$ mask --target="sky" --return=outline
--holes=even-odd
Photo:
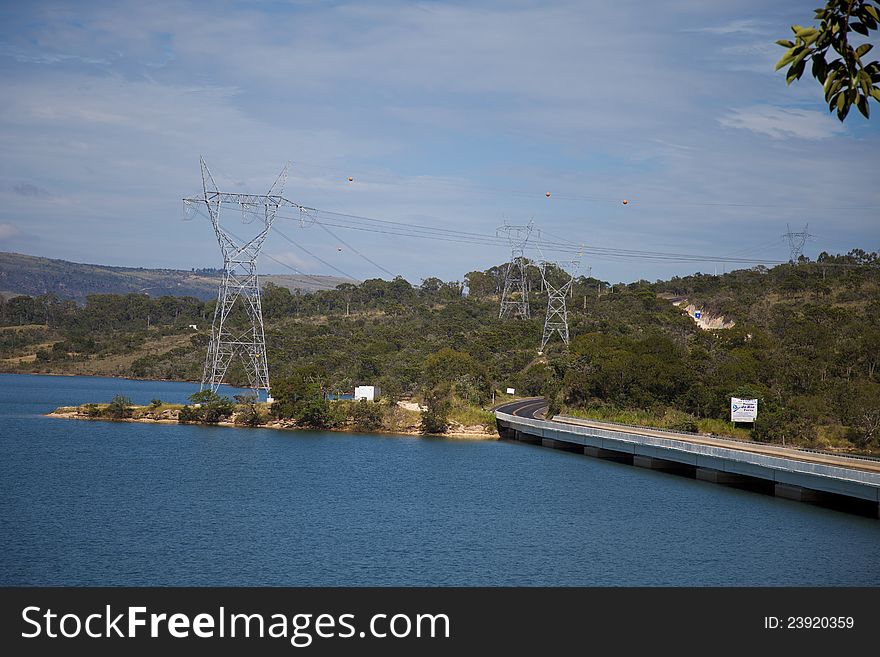
[[[788,0],[560,2],[542,1],[458,2],[44,2],[0,2],[0,250],[106,265],[174,268],[217,267],[223,263],[210,223],[202,217],[184,222],[181,198],[201,194],[200,155],[223,191],[265,194],[286,162],[291,162],[284,197],[320,211],[319,223],[297,222],[291,210],[280,213],[259,264],[264,273],[348,274],[359,279],[402,275],[415,284],[432,275],[450,281],[509,259],[511,251],[496,240],[464,243],[347,229],[327,211],[366,217],[358,225],[382,227],[381,220],[492,236],[500,225],[533,222],[545,246],[526,255],[566,261],[578,256],[580,271],[614,283],[731,269],[721,256],[784,262],[790,255],[783,233],[810,225],[805,255],[880,247],[880,103],[871,103],[875,118],[867,121],[854,109],[843,125],[826,110],[820,87],[808,74],[789,87],[775,66],[792,23],[810,24],[815,3]],[[700,255],[705,263],[608,254],[608,249]],[[224,214],[230,231],[243,236],[254,228]],[[552,250],[563,241],[583,246],[583,254]]]

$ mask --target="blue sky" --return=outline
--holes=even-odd
[[[492,235],[499,224],[533,221],[546,232],[585,245],[584,266],[604,280],[629,281],[715,270],[713,263],[662,262],[591,255],[591,246],[724,256],[730,254],[786,260],[785,226],[811,226],[806,254],[880,248],[880,105],[872,102],[873,123],[854,112],[844,125],[826,111],[819,86],[807,77],[789,87],[773,68],[791,23],[809,23],[815,3],[746,1],[600,2],[122,2],[5,2],[0,11],[0,249],[99,264],[184,268],[220,265],[219,251],[207,221],[182,221],[181,198],[200,191],[199,156],[204,155],[220,187],[233,191],[266,192],[285,161],[292,161],[285,197],[306,206],[382,219]],[[427,275],[459,280],[465,272],[503,262],[509,254],[495,244],[457,244],[333,228],[340,237],[383,267],[416,283]],[[318,228],[279,219],[275,226],[324,260],[360,279],[387,275]],[[277,259],[308,273],[336,273],[275,235],[264,248]],[[273,260],[261,260],[264,272],[290,273]]]

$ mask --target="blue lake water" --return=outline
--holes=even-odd
[[[60,405],[106,401],[118,393],[144,404],[155,398],[179,402],[198,389],[194,384],[80,377],[0,375],[0,584],[79,585],[880,585],[880,521],[549,449],[515,443],[335,433],[80,421],[48,418],[41,415]]]

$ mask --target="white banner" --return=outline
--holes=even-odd
[[[758,399],[747,399],[731,398],[731,422],[754,422],[757,416]]]

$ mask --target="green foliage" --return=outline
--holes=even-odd
[[[113,419],[121,419],[131,417],[132,413],[132,403],[130,399],[121,395],[115,395],[104,411],[104,415]]]
[[[255,427],[265,423],[267,419],[265,415],[255,403],[247,403],[240,406],[235,413],[235,424],[241,426]]]
[[[272,415],[319,428],[358,423],[356,403],[324,401],[326,392],[351,392],[357,383],[380,384],[385,400],[425,398],[431,406],[425,424],[437,432],[450,422],[478,423],[478,408],[487,408],[492,391],[514,386],[519,394],[546,396],[552,411],[606,413],[608,419],[646,422],[747,436],[749,430],[729,426],[729,396],[759,398],[759,416],[752,435],[759,439],[816,444],[833,433],[835,446],[869,450],[879,447],[872,412],[880,370],[880,255],[855,249],[844,255],[820,254],[816,261],[734,271],[721,276],[700,274],[663,281],[614,285],[588,277],[575,278],[569,305],[570,347],[553,340],[542,357],[537,354],[543,318],[520,321],[498,320],[499,266],[466,275],[469,295],[461,296],[456,283],[431,280],[416,288],[401,279],[379,280],[301,295],[269,285],[263,297],[273,396]],[[208,326],[214,303],[140,299],[125,295],[98,295],[82,309],[47,295],[0,300],[0,344],[5,358],[22,354],[18,345],[59,344],[45,350],[46,360],[25,367],[69,373],[89,367],[90,355],[122,354],[165,336],[176,336],[177,347],[163,354],[152,348],[129,367],[120,364],[118,374],[190,379],[199,377],[204,359],[204,334],[193,335],[186,322]],[[685,298],[709,315],[721,315],[737,323],[733,329],[703,332],[669,298]],[[182,422],[229,416],[233,405],[228,399],[222,415],[191,406],[181,412]],[[392,407],[382,403],[388,426],[410,426],[415,418],[390,418]],[[536,278],[531,300],[534,309],[547,305]],[[232,314],[231,326],[242,326],[247,317]],[[240,367],[229,371],[234,376],[245,377]],[[248,403],[238,399],[237,416]],[[146,331],[147,313],[153,321]]]
[[[150,407],[153,409],[158,409],[162,404],[162,400],[160,399],[152,399],[150,403]]]
[[[535,396],[544,394],[546,384],[553,374],[550,368],[544,363],[535,363],[530,365],[522,372],[518,375],[515,387],[519,395],[526,396]]]
[[[485,369],[480,366],[470,354],[446,347],[428,356],[425,361],[424,368],[424,381],[429,387],[434,388],[441,385],[450,387],[452,393],[460,398],[476,404],[486,401],[490,394],[490,386]]]
[[[324,399],[320,399],[310,398],[299,404],[295,418],[300,426],[317,430],[330,428],[336,425],[337,421],[336,416],[332,413],[331,402]]]
[[[850,438],[856,446],[863,449],[873,447],[880,443],[880,384],[872,381],[866,381],[856,385],[845,398],[843,415],[845,420],[850,426]]]
[[[94,418],[99,417],[102,413],[102,411],[98,404],[93,403],[84,404],[81,408],[81,410],[87,417]]]
[[[786,49],[786,54],[776,63],[776,70],[788,66],[786,77],[787,84],[801,77],[806,67],[807,62],[811,62],[811,73],[823,86],[825,98],[830,111],[836,111],[840,122],[845,119],[852,105],[856,105],[865,118],[869,118],[869,100],[880,101],[880,62],[874,60],[866,64],[861,59],[873,49],[872,43],[855,44],[851,42],[853,32],[868,37],[872,31],[877,30],[880,19],[877,2],[869,0],[828,0],[825,6],[815,10],[815,19],[819,21],[818,27],[791,26],[795,41],[784,39],[775,42]]]
[[[322,366],[318,364],[299,366],[286,376],[278,377],[272,385],[272,394],[275,401],[271,407],[271,414],[277,418],[297,418],[302,414],[305,403],[324,401],[324,391],[328,377]]]
[[[421,420],[420,429],[423,434],[441,434],[446,433],[448,429],[449,415],[451,405],[447,391],[430,391],[425,394],[425,409],[421,413]]]
[[[381,405],[377,402],[372,402],[362,399],[354,404],[354,407],[352,412],[353,424],[356,429],[363,431],[374,431],[380,429],[383,423],[384,414]]]
[[[200,422],[202,417],[200,410],[189,405],[185,405],[179,412],[178,417],[178,423],[185,424],[193,422]]]
[[[182,423],[193,422],[198,422],[210,424],[219,422],[231,416],[235,408],[234,403],[228,398],[220,395],[210,390],[202,390],[189,396],[189,399],[195,406],[186,406],[179,412],[178,421]]]

